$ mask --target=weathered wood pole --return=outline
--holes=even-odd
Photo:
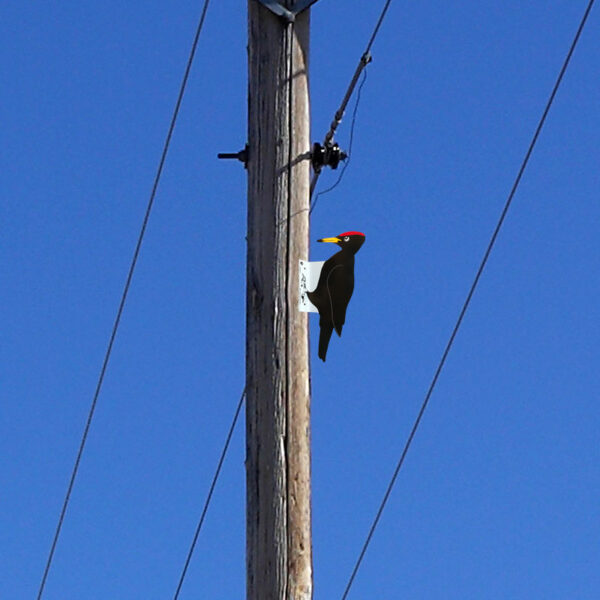
[[[307,314],[298,311],[298,260],[308,258],[310,160],[308,77],[309,11],[301,13],[293,23],[288,23],[272,13],[256,0],[249,0],[249,42],[248,209],[246,386],[247,478],[247,600],[310,600],[312,596],[312,561],[310,483],[310,394]]]

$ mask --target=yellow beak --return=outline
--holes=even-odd
[[[323,238],[316,241],[320,242],[338,243],[341,241],[340,238],[336,237],[332,237],[328,238]]]

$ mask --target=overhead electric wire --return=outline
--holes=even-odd
[[[361,56],[350,83],[339,107],[335,114],[329,130],[325,136],[323,145],[327,146],[332,140],[338,127],[342,120],[348,103],[356,86],[360,75],[372,59],[370,52],[392,0],[387,0],[380,14],[377,22],[365,50]],[[310,198],[312,196],[321,172],[320,168],[314,171],[310,186]]]
[[[578,28],[533,136],[494,231],[475,276],[448,342],[440,360],[421,407],[380,505],[341,599],[346,600],[351,587],[384,509],[421,420],[458,331],[462,322],[503,223],[542,128],[576,46],[595,0],[590,0]]]
[[[177,118],[185,90],[198,42],[204,23],[210,0],[205,0],[196,30],[194,39],[187,63],[161,156],[144,217],[128,273],[100,372],[97,384],[76,458],[62,507],[37,596],[37,600],[41,599],[58,541],[83,452],[108,364],[133,275],[148,222]]]
[[[224,460],[236,425],[246,392],[245,387],[240,398],[222,450],[214,476],[206,498],[196,530],[183,567],[173,599],[177,600],[185,578],[195,547],[206,515],[216,484],[219,477]]]
[[[391,3],[391,0],[387,0],[381,12],[366,49],[364,53],[369,53],[377,35],[385,17],[388,9]]]

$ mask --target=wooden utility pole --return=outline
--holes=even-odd
[[[292,24],[276,16],[256,0],[249,0],[249,44],[248,210],[246,386],[247,434],[247,600],[310,600],[312,596],[312,558],[310,490],[310,397],[307,314],[298,311],[298,260],[308,258],[310,161],[308,74],[309,10],[300,13]],[[280,4],[293,8],[292,0]]]

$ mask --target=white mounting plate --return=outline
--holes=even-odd
[[[302,312],[318,312],[317,308],[310,302],[307,295],[307,291],[314,291],[317,286],[321,270],[325,261],[309,261],[299,260],[299,310]]]

